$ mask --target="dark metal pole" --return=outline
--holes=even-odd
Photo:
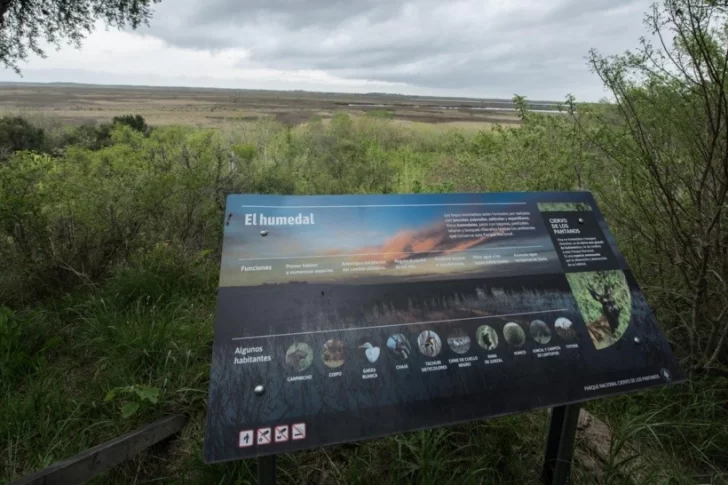
[[[546,444],[545,459],[541,479],[547,485],[564,485],[568,483],[570,475],[570,470],[574,447],[574,443],[581,403],[576,403],[552,408],[551,417]]]
[[[271,455],[269,456],[260,457],[257,459],[258,479],[258,485],[276,485],[276,455]]]

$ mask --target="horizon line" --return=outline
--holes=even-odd
[[[513,97],[506,98],[490,97],[456,96],[446,96],[422,94],[408,94],[393,92],[377,91],[361,92],[294,89],[235,88],[229,87],[196,86],[182,85],[166,85],[98,83],[67,81],[0,81],[0,85],[34,85],[66,87],[119,88],[146,89],[175,89],[198,90],[233,91],[267,92],[274,93],[304,93],[330,95],[375,96],[390,96],[421,99],[456,100],[488,102],[496,102],[513,104]],[[544,104],[556,106],[565,102],[563,101],[530,99],[526,96],[526,102],[530,104]]]

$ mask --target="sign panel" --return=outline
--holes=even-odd
[[[309,196],[233,195],[228,197],[204,451],[207,463],[317,447],[591,399],[683,380],[684,376],[591,195],[585,192],[348,196]]]

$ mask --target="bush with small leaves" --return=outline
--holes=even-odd
[[[21,117],[11,117],[7,116],[0,118],[0,161],[8,158],[13,152],[22,150],[41,151],[45,148],[45,139],[44,130],[31,125],[28,121]]]

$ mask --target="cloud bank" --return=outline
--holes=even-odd
[[[606,53],[619,53],[635,44],[644,31],[641,20],[650,3],[643,0],[385,0],[165,0],[156,7],[150,28],[120,33],[101,30],[90,36],[79,53],[65,47],[59,52],[50,51],[48,60],[34,58],[23,68],[27,80],[42,81],[67,80],[71,72],[79,83],[87,79],[143,83],[286,89],[312,89],[355,92],[382,91],[419,94],[509,97],[516,93],[535,99],[563,99],[568,92],[587,100],[595,100],[605,95],[600,83],[586,65],[585,57],[592,46]],[[14,77],[11,72],[2,72],[0,80],[9,80]]]

